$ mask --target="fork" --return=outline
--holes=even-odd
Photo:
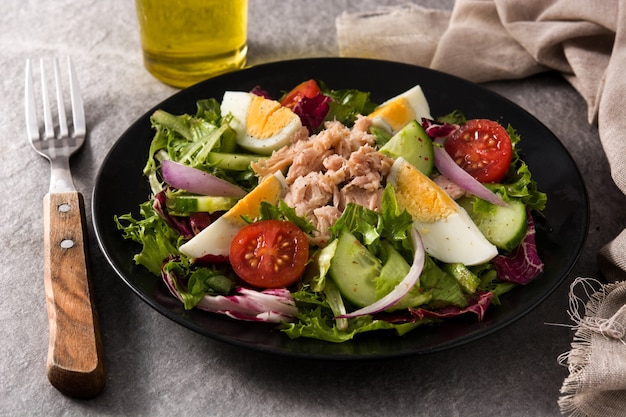
[[[26,124],[29,141],[36,152],[49,160],[51,167],[50,188],[44,199],[44,281],[49,327],[49,341],[46,371],[50,383],[63,394],[77,398],[92,398],[99,394],[104,387],[105,377],[102,342],[87,266],[85,215],[83,197],[74,187],[70,171],[69,158],[85,143],[86,125],[82,99],[75,71],[71,58],[67,59],[71,102],[72,122],[69,128],[66,116],[59,62],[56,58],[53,63],[56,94],[56,114],[59,122],[56,128],[53,119],[53,109],[49,101],[44,60],[40,60],[41,85],[39,90],[43,107],[43,130],[37,116],[36,105],[36,93],[33,81],[33,67],[29,59],[26,64],[25,101]]]

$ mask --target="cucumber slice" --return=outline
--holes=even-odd
[[[179,195],[169,196],[166,199],[166,206],[170,214],[175,215],[188,215],[192,213],[203,212],[212,213],[218,211],[226,211],[235,205],[238,200],[235,198],[216,196],[201,196]]]
[[[380,149],[381,152],[396,159],[401,156],[427,176],[431,174],[434,162],[433,147],[432,141],[423,128],[416,120],[409,123],[398,132],[384,145]]]
[[[471,198],[463,197],[457,201],[460,206],[464,208],[487,240],[500,249],[507,251],[512,250],[520,244],[527,232],[527,214],[525,205],[520,200],[512,200],[507,202],[508,206],[493,206],[489,212],[476,212]]]
[[[380,261],[365,248],[352,233],[346,231],[340,235],[335,252],[330,264],[329,274],[337,286],[340,292],[345,298],[358,307],[363,307],[371,304],[376,301],[376,289],[374,279],[379,276],[382,268]]]
[[[252,162],[255,162],[265,157],[258,155],[254,155],[230,153],[226,153],[210,152],[207,156],[207,161],[212,164],[216,164],[217,167],[227,170],[239,171],[243,171],[247,170]]]

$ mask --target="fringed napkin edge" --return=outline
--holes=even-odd
[[[568,314],[574,323],[575,334],[569,351],[562,354],[558,357],[559,364],[568,367],[569,375],[564,381],[560,391],[562,395],[558,401],[562,414],[567,414],[571,417],[582,417],[587,415],[580,410],[576,401],[576,396],[580,394],[582,384],[582,373],[589,364],[592,351],[592,339],[594,335],[599,334],[609,338],[623,340],[626,330],[616,319],[620,315],[626,313],[626,305],[623,306],[609,318],[598,317],[598,312],[602,304],[613,290],[625,283],[619,282],[604,284],[593,278],[578,277],[570,285]],[[578,286],[582,287],[588,301],[581,307],[584,302],[582,298],[576,295],[575,291]]]

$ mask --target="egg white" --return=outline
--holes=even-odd
[[[498,254],[497,248],[486,239],[464,209],[459,206],[459,211],[443,219],[431,223],[419,222],[413,222],[422,239],[426,252],[433,257],[445,263],[462,263],[469,266],[481,264],[490,261]]]
[[[184,244],[179,247],[180,252],[193,259],[201,258],[208,255],[225,257],[229,255],[230,245],[233,239],[243,226],[239,223],[227,218],[219,217],[199,234]]]
[[[229,122],[230,126],[236,131],[238,144],[245,149],[251,152],[263,155],[270,155],[272,152],[290,144],[294,135],[302,126],[300,118],[294,113],[287,109],[282,111],[288,110],[289,116],[285,124],[281,126],[279,131],[268,137],[258,137],[251,133],[252,129],[248,124],[251,122],[248,117],[250,112],[252,103],[256,103],[254,94],[245,92],[228,91],[224,94],[221,106],[221,112],[223,116],[230,114],[232,117]]]

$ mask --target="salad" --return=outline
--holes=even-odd
[[[368,92],[352,89],[332,90],[321,81],[307,80],[276,99],[258,86],[251,91],[227,91],[219,101],[213,98],[198,101],[196,114],[174,115],[158,109],[150,118],[155,132],[144,171],[151,190],[151,198],[140,205],[138,216],[128,213],[114,217],[122,236],[141,245],[133,260],[153,273],[187,309],[196,308],[242,320],[274,323],[286,336],[314,338],[332,342],[345,342],[364,332],[392,330],[400,336],[418,327],[473,314],[480,321],[491,304],[498,304],[501,295],[540,276],[544,267],[536,248],[533,215],[540,215],[548,199],[538,188],[519,152],[520,137],[513,128],[488,119],[467,119],[459,109],[435,118],[419,85],[380,104],[373,103]]]

